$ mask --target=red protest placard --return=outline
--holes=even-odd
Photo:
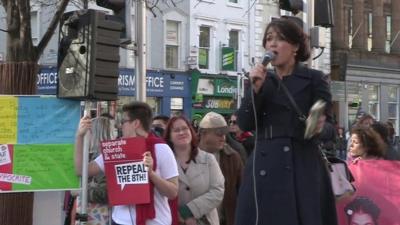
[[[355,194],[350,198],[337,202],[337,210],[339,225],[358,224],[391,225],[400,225],[400,197],[399,193],[400,187],[400,161],[376,160],[360,160],[355,163],[350,164],[349,167],[355,179],[354,185],[356,189]]]
[[[101,142],[101,148],[104,161],[105,173],[107,181],[107,186],[110,205],[128,205],[150,203],[150,188],[147,170],[142,161],[143,159],[143,154],[146,150],[146,142],[145,138],[139,137],[133,138],[126,138],[110,141]]]

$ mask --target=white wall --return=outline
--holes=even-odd
[[[245,0],[239,0],[238,4],[234,4],[230,3],[226,0],[204,0],[200,2],[196,0],[191,0],[190,11],[191,18],[190,27],[190,38],[189,45],[198,47],[199,39],[199,27],[203,25],[211,27],[210,50],[209,69],[202,69],[201,72],[206,73],[220,73],[221,55],[221,47],[229,44],[229,30],[239,30],[239,44],[238,67],[238,71],[241,72],[241,68],[248,70],[250,67],[251,58],[254,57],[254,45],[250,44],[254,42],[253,36],[249,34],[255,33],[253,24],[255,7],[250,7],[253,1]],[[236,71],[231,75],[237,75]]]

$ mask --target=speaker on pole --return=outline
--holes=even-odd
[[[334,20],[333,16],[334,14],[333,9],[333,5],[332,0],[315,0],[314,3],[314,25],[316,26],[329,27],[333,27],[334,25]]]
[[[119,58],[120,33],[122,29],[122,24],[116,21],[112,16],[96,10],[89,9],[69,12],[64,14],[61,19],[59,37],[58,70],[57,95],[60,98],[71,98],[81,100],[116,100],[118,92]]]

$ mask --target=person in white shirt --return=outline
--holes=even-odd
[[[167,144],[159,143],[154,145],[155,160],[149,151],[145,152],[143,156],[143,163],[148,168],[148,174],[150,181],[154,186],[154,201],[155,217],[146,219],[145,225],[170,225],[172,221],[168,200],[176,197],[178,192],[178,174],[177,164],[173,152]],[[123,114],[121,122],[122,133],[124,138],[135,137],[141,137],[150,138],[152,134],[150,132],[152,120],[152,111],[148,104],[141,102],[133,102],[123,106]],[[134,204],[127,206],[114,206],[112,215],[113,225],[142,225],[137,223],[136,208]],[[83,141],[85,133],[91,128],[91,121],[89,117],[83,117],[80,122],[77,133],[75,145],[75,169],[77,174],[80,175],[82,170],[82,163]],[[89,163],[88,170],[88,175],[93,176],[104,171],[104,163],[102,155]],[[153,168],[154,160],[156,161],[156,168]]]

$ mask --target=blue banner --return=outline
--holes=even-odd
[[[58,77],[57,76],[57,69],[58,68],[49,66],[50,67],[41,67],[39,72],[37,76],[37,94],[46,95],[54,95],[56,94]]]
[[[185,97],[190,97],[190,83],[191,77],[186,73],[182,72],[160,71],[156,71],[148,70],[146,76],[146,89],[147,95],[151,97],[158,96]],[[37,94],[52,95],[56,95],[57,83],[57,67],[42,67],[38,75],[37,90]],[[119,71],[118,86],[118,96],[135,96],[135,92],[136,78],[134,69],[121,68]]]

